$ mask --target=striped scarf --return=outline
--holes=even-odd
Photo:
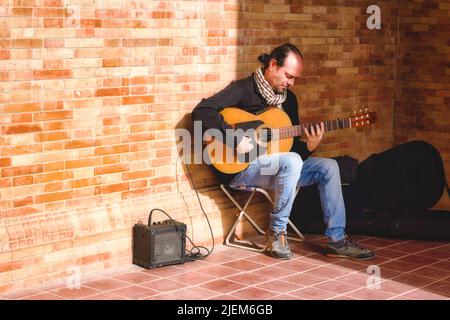
[[[254,74],[254,78],[258,88],[265,102],[270,106],[274,106],[278,108],[282,109],[282,105],[285,101],[287,96],[287,89],[282,94],[278,94],[274,92],[274,91],[270,85],[264,77],[262,70],[262,68],[258,68]]]

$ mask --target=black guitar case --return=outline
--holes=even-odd
[[[444,193],[449,194],[445,179],[444,166],[439,152],[431,145],[422,141],[412,141],[371,156],[357,166],[356,178],[341,186],[346,207],[347,233],[402,238],[440,240],[450,240],[450,211],[442,210],[431,210]],[[303,187],[294,202],[291,219],[303,233],[323,233],[325,229],[323,222],[323,215],[317,186]],[[341,181],[349,176],[350,169],[354,171],[354,166],[343,165],[342,161],[338,161],[341,172]]]

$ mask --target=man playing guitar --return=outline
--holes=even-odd
[[[318,185],[325,223],[327,227],[325,233],[328,239],[326,248],[328,257],[347,257],[363,260],[374,258],[374,253],[351,240],[345,234],[346,213],[342,193],[339,168],[335,160],[311,156],[321,141],[325,130],[323,122],[304,130],[306,143],[295,137],[291,152],[281,152],[261,155],[249,163],[245,170],[235,173],[224,173],[213,167],[221,183],[236,187],[248,186],[274,190],[275,196],[275,205],[270,217],[267,249],[271,256],[282,259],[290,259],[292,255],[287,239],[286,229],[297,188],[314,184]],[[224,134],[234,127],[225,121],[221,111],[232,106],[256,115],[271,106],[285,110],[293,125],[299,125],[299,120],[296,96],[289,89],[301,75],[303,67],[303,56],[293,44],[285,44],[276,48],[269,54],[262,54],[258,58],[262,65],[251,76],[233,83],[214,95],[201,101],[192,112],[193,121],[201,121],[203,130],[218,129]],[[239,153],[250,153],[254,147],[253,140],[245,136],[235,136],[235,151]],[[277,164],[275,172],[268,174],[261,169],[273,163]]]

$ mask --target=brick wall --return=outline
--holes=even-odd
[[[328,133],[316,155],[321,156],[350,155],[360,159],[393,145],[397,27],[396,1],[377,1],[382,10],[382,30],[366,29],[366,9],[372,1],[275,0],[271,1],[231,1],[21,0],[0,0],[0,131],[0,292],[35,285],[68,276],[69,267],[78,265],[83,273],[131,262],[131,226],[139,220],[146,220],[149,209],[159,207],[188,224],[189,235],[199,244],[210,243],[210,234],[185,168],[178,159],[174,128],[189,127],[189,113],[202,97],[207,97],[234,80],[246,76],[257,67],[257,54],[269,51],[276,45],[289,41],[299,46],[305,55],[305,73],[295,91],[300,103],[300,116],[306,121],[337,118],[366,107],[379,113],[379,122],[371,128]],[[235,211],[217,187],[217,181],[205,165],[189,165],[201,202],[211,221],[217,242],[229,228]],[[262,221],[269,204],[261,200],[251,208]]]
[[[450,9],[450,3],[445,1],[430,1],[422,2],[402,1],[399,11],[398,62],[397,90],[396,99],[394,140],[395,144],[403,143],[410,140],[418,139],[427,141],[437,147],[444,159],[447,181],[450,181],[450,67],[449,63],[450,49],[449,15]]]

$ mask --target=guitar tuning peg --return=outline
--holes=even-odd
[[[364,111],[365,112],[367,113],[368,112],[368,108],[365,108]]]
[[[362,114],[363,112],[363,110],[361,109],[359,109],[359,113]]]
[[[353,110],[353,114],[356,115],[356,110]]]

